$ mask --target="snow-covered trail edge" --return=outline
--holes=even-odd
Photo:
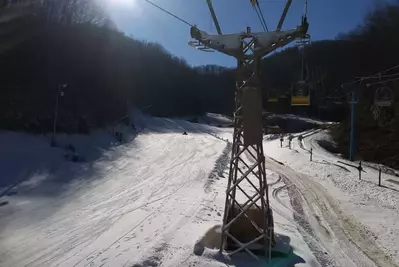
[[[328,247],[329,255],[335,258],[336,262],[341,263],[341,266],[349,266],[348,263],[352,263],[352,266],[396,266],[376,245],[362,225],[356,222],[354,218],[344,213],[335,199],[327,193],[324,188],[317,183],[313,181],[305,175],[300,175],[293,170],[286,166],[277,164],[274,160],[267,159],[267,166],[272,170],[285,176],[298,189],[305,201],[309,220],[313,220],[312,224],[318,228],[323,227],[329,229],[330,234],[326,234],[321,231],[316,232],[319,238],[323,240],[323,244],[332,244]],[[323,219],[315,219],[317,215]]]

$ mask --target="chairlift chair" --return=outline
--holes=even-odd
[[[385,86],[383,87],[381,87],[376,90],[374,100],[374,105],[380,107],[388,107],[392,105],[394,99],[393,94],[393,92],[389,87]]]
[[[303,80],[302,80],[292,86],[291,99],[291,106],[309,106],[310,104],[310,91],[307,83]]]
[[[278,91],[276,89],[272,89],[268,91],[268,102],[274,103],[278,102],[279,96]]]

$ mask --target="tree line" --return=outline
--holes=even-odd
[[[58,85],[67,84],[62,97],[59,97],[59,131],[68,132],[77,132],[82,124],[88,126],[82,128],[97,128],[113,122],[126,115],[132,107],[142,108],[157,116],[171,116],[196,115],[206,112],[232,113],[234,90],[233,71],[217,66],[190,67],[184,60],[170,54],[159,44],[134,40],[118,30],[96,2],[87,0],[71,0],[67,1],[45,0],[39,3],[26,1],[17,6],[9,4],[1,10],[1,15],[13,18],[0,23],[0,32],[5,38],[7,45],[0,46],[0,70],[2,74],[0,97],[0,126],[7,129],[32,131],[42,133],[51,131]]]
[[[350,116],[350,104],[352,92],[357,91],[358,95],[356,130],[358,159],[381,163],[398,168],[399,164],[398,146],[399,142],[399,106],[397,102],[399,93],[398,78],[399,68],[383,73],[392,67],[399,65],[399,54],[397,50],[399,46],[399,2],[392,2],[378,7],[366,16],[363,23],[351,31],[340,35],[334,40],[313,42],[305,47],[305,57],[309,70],[310,83],[312,87],[312,105],[321,110],[327,109],[331,111],[329,119],[337,120],[341,122],[332,132],[339,149],[343,155],[348,155],[349,150]],[[289,85],[299,80],[300,75],[302,54],[298,47],[293,47],[269,57],[262,63],[266,77],[264,81],[271,88],[277,88],[283,93],[289,90]],[[393,92],[393,106],[381,108],[376,107],[374,100],[377,92],[382,87],[386,87]],[[359,79],[359,77],[368,77],[377,74],[373,79]],[[392,75],[392,80],[383,76]],[[314,112],[315,117],[321,113]],[[311,106],[307,111],[313,111]],[[378,78],[380,72],[382,78]],[[295,108],[290,110],[295,112]]]
[[[234,108],[235,70],[217,66],[191,67],[182,59],[170,54],[159,44],[134,40],[118,30],[101,6],[90,0],[46,0],[38,1],[27,0],[15,2],[1,1],[0,6],[0,72],[0,128],[44,133],[51,131],[57,90],[60,84],[68,84],[63,96],[59,100],[59,131],[72,133],[79,132],[84,128],[99,128],[121,118],[133,107],[141,108],[154,115],[169,116],[199,115],[205,112],[215,112],[231,115]],[[278,90],[280,94],[290,95],[291,85],[300,79],[303,55],[307,64],[307,74],[311,86],[312,106],[304,111],[315,117],[327,112],[330,119],[342,121],[339,128],[335,129],[334,135],[343,153],[346,153],[349,127],[349,114],[348,97],[354,88],[341,87],[341,84],[352,81],[356,77],[367,76],[399,64],[399,34],[399,2],[394,2],[377,8],[366,17],[363,23],[350,32],[342,34],[335,39],[313,42],[301,50],[297,47],[288,48],[265,58],[262,62],[262,87],[264,91],[264,108],[269,111],[273,107],[266,100],[270,88]],[[368,87],[364,84],[357,84],[360,95],[358,110],[359,153],[366,159],[376,159],[391,165],[397,160],[393,144],[399,143],[397,109],[395,104],[389,111],[390,116],[383,124],[372,115],[373,99],[377,85]],[[288,102],[279,108],[279,112],[304,112],[290,106]],[[394,81],[388,84],[396,96],[399,92]],[[367,141],[372,137],[374,142]]]

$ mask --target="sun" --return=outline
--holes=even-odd
[[[99,1],[99,2],[104,9],[113,19],[117,21],[127,17],[126,16],[132,17],[132,16],[136,17],[141,15],[142,12],[139,3],[140,0],[93,0],[95,1]]]
[[[112,5],[116,7],[125,8],[133,9],[134,8],[137,6],[137,0],[108,0],[108,2]]]

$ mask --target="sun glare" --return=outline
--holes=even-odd
[[[117,6],[123,8],[135,8],[137,4],[137,0],[109,0],[109,1],[112,5]]]

